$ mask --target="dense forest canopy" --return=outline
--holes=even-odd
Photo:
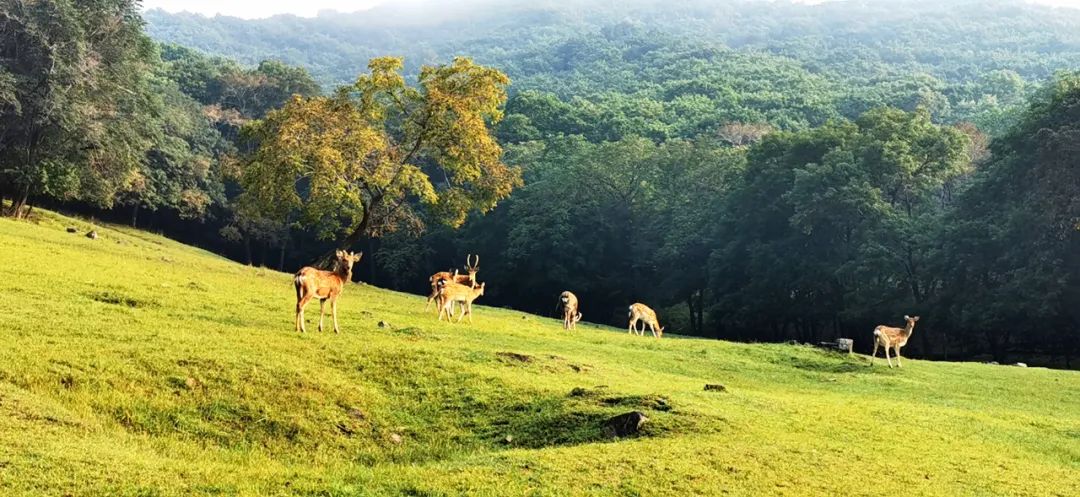
[[[356,273],[375,285],[426,292],[430,273],[461,265],[464,253],[482,254],[486,303],[550,314],[562,289],[578,294],[586,320],[623,325],[629,302],[650,302],[670,332],[730,339],[811,342],[845,336],[867,346],[873,325],[898,323],[903,314],[923,315],[909,351],[921,357],[989,358],[1071,366],[1080,348],[1080,178],[1076,160],[1080,115],[1080,10],[1052,9],[1014,1],[793,3],[748,1],[468,1],[434,10],[395,2],[362,13],[246,20],[149,11],[140,18],[132,0],[11,0],[3,4],[0,112],[3,117],[0,186],[8,214],[25,215],[36,202],[83,209],[147,226],[248,262],[291,270],[340,244],[367,252]],[[118,27],[104,37],[87,28],[95,23]]]

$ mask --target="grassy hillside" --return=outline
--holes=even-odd
[[[66,225],[89,225],[46,213],[36,224],[0,220],[0,495],[691,495],[867,495],[1080,496],[1080,373],[908,360],[902,370],[866,366],[866,360],[796,346],[735,344],[715,341],[641,338],[590,325],[565,333],[555,320],[479,307],[473,326],[438,323],[421,298],[358,285],[348,287],[339,307],[343,334],[313,332],[317,306],[309,307],[309,334],[292,332],[293,293],[290,275],[242,266],[156,236],[120,228],[100,227],[97,241],[63,231]],[[637,409],[650,418],[641,437],[612,441],[600,429],[603,419]],[[705,383],[722,383],[728,392],[705,392]]]

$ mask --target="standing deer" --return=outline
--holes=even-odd
[[[576,323],[582,319],[582,315],[579,311],[579,302],[577,297],[571,291],[565,291],[560,294],[559,300],[563,313],[563,321],[564,329],[569,330],[576,328]]]
[[[639,303],[634,303],[629,308],[629,317],[630,319],[628,332],[632,334],[636,331],[639,336],[643,336],[646,323],[655,338],[661,338],[664,330],[664,328],[659,325],[655,311],[643,304]],[[640,331],[637,331],[637,322],[642,320],[643,324]]]
[[[442,302],[438,300],[440,287],[439,286],[439,281],[452,281],[461,284],[466,284],[472,287],[476,287],[476,275],[479,269],[479,256],[475,255],[475,263],[473,260],[473,255],[468,254],[465,269],[467,274],[463,275],[458,274],[456,270],[452,273],[448,272],[439,272],[432,275],[429,279],[432,291],[428,298],[425,310],[426,312],[432,301],[436,301],[437,310],[442,308]]]
[[[873,351],[871,357],[870,365],[872,366],[879,346],[884,346],[886,358],[890,368],[893,367],[889,355],[889,350],[894,348],[898,367],[902,367],[900,360],[900,351],[901,347],[905,346],[910,338],[916,322],[920,319],[919,316],[912,317],[905,315],[904,318],[907,323],[905,328],[898,328],[881,325],[877,326],[874,331],[875,342]]]
[[[323,330],[323,319],[326,301],[330,299],[335,333],[339,333],[339,329],[336,311],[336,302],[343,290],[344,283],[351,281],[353,265],[361,259],[363,253],[354,254],[349,252],[338,250],[336,254],[336,267],[334,271],[321,270],[311,267],[304,267],[297,272],[294,279],[297,298],[296,313],[296,331],[301,332],[307,332],[304,320],[304,309],[311,299],[316,297],[320,298],[320,307],[319,332]]]
[[[451,321],[453,302],[460,302],[462,310],[456,322],[460,322],[467,313],[469,317],[469,323],[472,324],[472,305],[473,301],[484,294],[485,287],[486,283],[482,283],[478,287],[474,287],[450,281],[443,280],[439,292],[439,296],[441,304],[439,319],[441,321],[444,314],[447,316],[447,320]]]

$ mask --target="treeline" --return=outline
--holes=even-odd
[[[1073,364],[1080,347],[1080,173],[1075,158],[1080,112],[1080,76],[1062,76],[1038,92],[1009,132],[992,141],[970,124],[936,125],[925,110],[874,109],[853,120],[835,119],[817,128],[788,132],[740,124],[725,125],[716,133],[659,142],[636,136],[598,142],[556,127],[540,139],[519,141],[508,146],[508,162],[525,164],[525,186],[489,216],[472,221],[458,232],[435,232],[418,239],[385,238],[378,256],[386,258],[384,283],[420,292],[424,274],[436,268],[407,254],[434,253],[424,260],[453,261],[466,251],[485,255],[480,278],[489,282],[489,302],[550,314],[554,296],[566,288],[578,293],[587,320],[621,325],[629,301],[656,303],[663,320],[679,333],[738,340],[811,342],[851,336],[868,348],[870,332],[877,324],[898,322],[904,314],[923,316],[910,350],[923,357]],[[518,122],[510,115],[503,128]]]

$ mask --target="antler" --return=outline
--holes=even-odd
[[[479,256],[475,254],[475,262],[473,262],[474,254],[467,254],[466,268],[471,270],[478,268]]]

